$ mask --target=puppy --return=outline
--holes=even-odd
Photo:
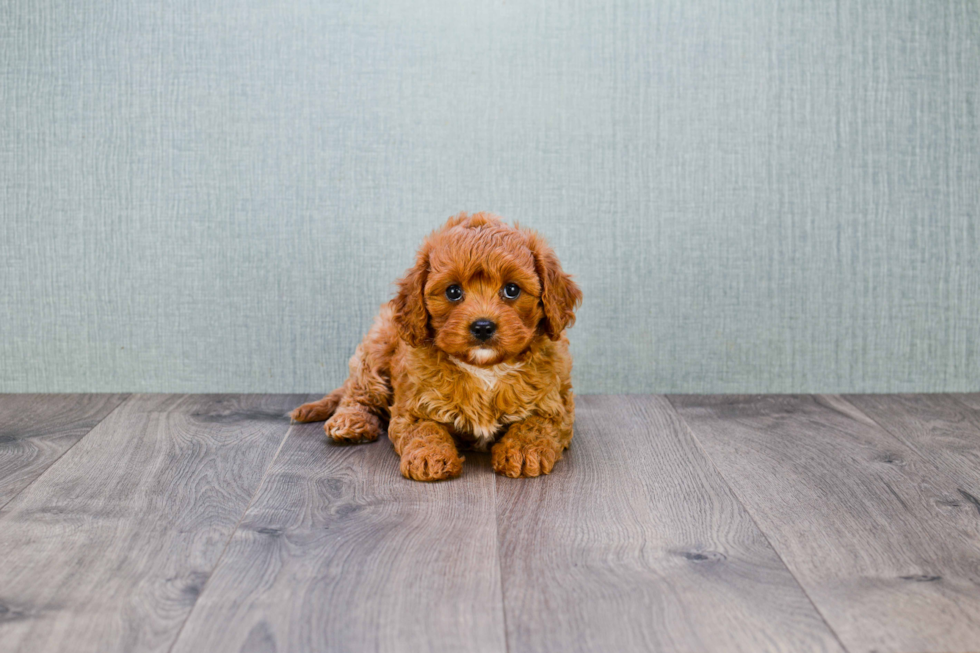
[[[386,426],[405,477],[420,481],[435,481],[460,476],[464,458],[458,453],[457,444],[483,450],[491,446],[493,470],[508,477],[531,477],[550,473],[573,436],[574,402],[570,375],[572,363],[564,330],[572,324],[583,294],[561,266],[554,252],[536,232],[509,226],[490,213],[458,214],[427,238],[419,249],[415,264],[398,283],[398,295],[384,306],[349,362],[350,375],[344,385],[321,400],[301,406],[290,414],[296,422],[327,420],[324,431],[336,442],[374,441]]]

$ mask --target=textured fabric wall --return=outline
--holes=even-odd
[[[980,389],[978,326],[980,315],[980,10],[973,0],[666,0],[655,2],[522,3],[516,0],[160,2],[105,0],[8,0],[0,7],[0,391],[322,391],[343,381],[349,355],[424,235],[456,210],[491,210],[545,232],[587,296],[572,336],[579,392],[714,391],[923,391]]]

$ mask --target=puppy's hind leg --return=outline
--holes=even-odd
[[[390,379],[390,361],[399,340],[390,317],[390,308],[384,307],[376,319],[374,324],[356,350],[349,363],[350,375],[344,387],[344,395],[334,414],[324,426],[326,434],[336,442],[374,441],[383,433],[382,420],[388,418],[393,394]]]
[[[324,421],[331,417],[335,412],[343,397],[344,391],[343,387],[333,391],[321,399],[317,401],[304,404],[293,410],[290,414],[291,421],[300,423],[320,421]]]
[[[390,305],[384,305],[374,323],[349,361],[349,376],[342,388],[334,391],[319,401],[303,405],[294,411],[292,416],[295,421],[313,421],[327,419],[324,429],[328,437],[334,441],[347,443],[376,440],[383,431],[383,421],[388,418],[392,396],[390,379],[390,362],[397,346],[400,341],[392,320]]]

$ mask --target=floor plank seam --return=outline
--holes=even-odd
[[[891,439],[895,441],[900,445],[908,449],[924,460],[928,460],[929,456],[922,452],[916,447],[914,442],[909,442],[895,433],[885,426],[878,420],[852,402],[844,395],[833,395],[845,403],[858,413],[866,418]]]
[[[235,535],[239,529],[249,510],[254,503],[265,483],[271,469],[293,431],[299,424],[290,423],[275,453],[271,458],[252,496],[242,512],[240,517],[228,537],[207,578],[194,601],[194,605],[188,613],[183,621],[167,651],[171,653],[180,639],[186,625],[195,611],[226,554]]]
[[[975,651],[980,606],[971,592],[979,497],[980,395],[966,394],[632,395],[584,396],[576,428],[582,449],[545,483],[512,481],[493,474],[484,455],[464,484],[431,486],[406,483],[389,463],[390,447],[327,448],[312,425],[291,424],[280,410],[303,395],[185,395],[93,393],[64,398],[41,395],[5,404],[8,428],[0,434],[0,455],[10,441],[25,472],[0,495],[0,587],[0,650],[199,651],[340,649],[406,650],[411,641],[435,650],[444,642],[490,653],[530,650],[587,651],[617,641],[616,650]],[[448,572],[429,583],[432,562]],[[117,591],[93,591],[107,577]]]
[[[951,392],[949,393],[940,393],[947,396],[962,407],[970,411],[975,411],[976,409],[971,405],[966,402],[957,395],[964,394]]]
[[[18,491],[0,506],[0,512],[26,490],[32,487],[39,479],[43,477],[69,452],[112,415],[125,405],[129,403],[136,394],[128,393],[122,401],[99,420],[87,431],[59,455],[39,474],[26,485]]]
[[[895,433],[868,413],[857,406],[843,395],[835,395],[873,423],[877,428],[891,439],[895,441],[900,445],[908,449],[923,461],[927,463],[931,461],[931,457],[926,453],[921,451],[916,447],[914,442],[910,442]],[[961,483],[956,479],[951,477],[946,473],[941,474],[952,486],[956,487],[958,492],[966,498],[974,496],[960,487]],[[962,406],[968,409],[973,410],[969,405],[956,401]],[[980,506],[977,506],[979,513],[980,511]]]
[[[841,638],[814,601],[812,597],[772,541],[744,500],[722,472],[681,413],[668,396],[664,396],[674,411],[675,415],[680,421],[715,472],[728,488],[738,503],[744,510],[766,541],[768,545],[794,580],[796,584],[839,645],[843,651],[849,652]]]
[[[497,547],[496,553],[499,582],[500,603],[501,607],[504,632],[505,653],[510,653],[509,634],[507,623],[507,610],[505,594],[503,588],[504,580],[503,563],[501,553],[500,520],[498,501],[497,485],[498,479],[494,478],[493,483],[493,487],[494,497],[493,502],[495,522],[495,535]]]

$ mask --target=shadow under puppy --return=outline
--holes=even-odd
[[[415,264],[399,282],[398,295],[384,306],[349,363],[350,375],[345,384],[322,399],[295,409],[290,416],[297,422],[328,420],[324,428],[329,437],[338,442],[374,441],[381,434],[385,420],[405,477],[421,481],[436,481],[461,475],[463,458],[458,454],[457,443],[484,450],[491,445],[493,470],[509,477],[548,475],[573,436],[574,401],[570,377],[572,362],[564,329],[574,323],[574,310],[581,303],[582,292],[563,270],[553,251],[535,231],[509,226],[490,213],[460,214],[429,236],[419,249]]]

